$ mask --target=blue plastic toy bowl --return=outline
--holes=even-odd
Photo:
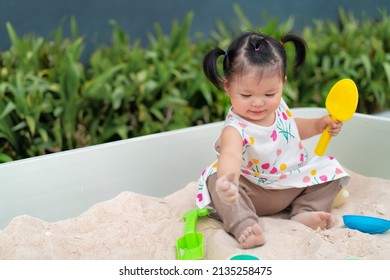
[[[351,229],[355,229],[364,233],[375,234],[383,233],[390,229],[390,220],[388,220],[376,217],[360,215],[344,215],[343,218],[344,223],[347,227]]]

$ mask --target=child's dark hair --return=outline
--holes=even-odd
[[[304,63],[306,55],[306,45],[304,40],[300,37],[291,33],[284,35],[280,42],[274,38],[264,34],[253,32],[248,32],[239,36],[232,42],[227,51],[217,48],[210,51],[206,54],[203,60],[203,69],[206,76],[218,89],[223,90],[223,78],[230,80],[237,75],[241,75],[250,69],[256,69],[259,73],[259,78],[270,71],[276,71],[284,81],[286,74],[286,52],[284,47],[284,43],[291,42],[294,44],[296,52],[295,61],[295,70],[298,70]],[[223,61],[223,76],[218,72],[217,61],[220,56],[224,56]]]

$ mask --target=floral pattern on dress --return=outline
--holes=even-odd
[[[263,188],[272,189],[301,188],[334,180],[340,178],[344,178],[348,179],[349,177],[335,158],[326,156],[320,157],[311,157],[304,147],[299,135],[298,129],[290,111],[283,98],[280,105],[275,113],[275,120],[274,124],[268,127],[260,126],[249,122],[233,113],[234,109],[230,109],[225,121],[224,127],[230,126],[236,129],[240,134],[242,138],[242,154],[241,175]],[[206,183],[208,177],[217,172],[217,161],[205,169],[199,179],[198,186],[197,203],[198,207],[205,207],[210,201]],[[219,154],[220,140],[219,137],[214,146],[216,153]]]

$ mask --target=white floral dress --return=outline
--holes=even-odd
[[[281,103],[276,112],[276,118],[274,124],[268,127],[260,126],[247,121],[238,116],[230,109],[225,121],[224,127],[228,126],[232,126],[239,132],[242,137],[242,154],[243,160],[241,166],[241,175],[263,188],[270,189],[302,188],[331,181],[342,178],[342,186],[346,185],[349,179],[349,175],[344,170],[340,164],[334,157],[328,156],[319,157],[317,156],[310,157],[303,144],[300,138],[296,124],[288,107],[282,98]],[[206,182],[208,177],[217,172],[218,163],[218,159],[203,171],[198,181],[198,191],[196,201],[198,207],[202,208],[208,205],[211,201]],[[220,149],[220,138],[218,138],[214,145],[214,149],[218,156]]]

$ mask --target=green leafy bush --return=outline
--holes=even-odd
[[[390,18],[385,11],[381,12],[380,17],[376,21],[365,17],[359,22],[352,13],[347,14],[344,10],[339,10],[339,23],[329,21],[325,22],[317,20],[314,28],[304,28],[303,35],[309,45],[309,57],[301,79],[297,79],[295,86],[297,93],[295,103],[299,105],[323,104],[329,88],[339,79],[349,77],[356,82],[359,92],[359,102],[358,111],[364,113],[374,113],[390,107]]]
[[[84,65],[80,59],[85,47],[83,37],[79,35],[75,19],[70,19],[71,38],[63,38],[63,21],[48,40],[31,34],[19,37],[11,24],[6,23],[11,43],[10,49],[0,54],[0,162],[9,161],[169,130],[222,120],[229,105],[227,97],[212,86],[202,74],[201,63],[204,54],[216,45],[226,49],[232,38],[242,31],[257,30],[278,37],[294,28],[294,21],[292,17],[281,23],[265,15],[265,26],[255,26],[248,20],[238,5],[234,5],[237,21],[230,29],[218,20],[211,37],[203,38],[201,34],[191,39],[190,32],[193,14],[188,13],[183,23],[173,22],[170,34],[164,34],[160,26],[156,23],[154,33],[149,35],[149,44],[145,47],[138,41],[130,42],[129,36],[112,20],[112,40],[110,45],[102,45],[96,49]],[[307,27],[301,32],[309,47],[307,64],[297,77],[288,69],[288,82],[285,89],[285,97],[290,106],[322,106],[330,88],[337,80],[347,77],[352,78],[358,86],[360,97],[358,112],[371,113],[390,108],[390,17],[382,11],[378,20],[364,18],[358,21],[353,14],[340,10],[339,23],[316,20],[314,27]]]

